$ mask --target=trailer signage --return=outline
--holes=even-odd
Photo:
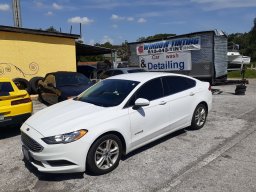
[[[149,55],[139,56],[140,63],[140,67],[143,68],[148,71],[176,71],[191,70],[191,53],[190,51],[185,51],[187,52],[166,53],[157,54],[153,55]]]
[[[140,44],[136,47],[137,53],[137,55],[145,55],[162,53],[166,53],[180,51],[199,50],[201,49],[201,41],[200,37],[196,36],[196,37],[187,38],[183,38],[168,40],[160,41],[149,43],[144,43]]]

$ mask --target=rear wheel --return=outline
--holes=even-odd
[[[37,94],[38,94],[38,84],[39,80],[43,80],[43,78],[41,77],[35,77],[31,78],[29,82],[31,89],[32,93]]]
[[[20,78],[14,78],[13,81],[20,90],[26,90],[30,95],[31,91],[31,88],[29,83],[26,79]]]
[[[207,106],[206,108],[205,104],[200,103],[196,108],[193,115],[191,125],[191,129],[196,130],[201,129],[204,125],[206,121],[207,115]]]
[[[109,135],[105,135],[94,142],[89,151],[87,157],[87,169],[93,173],[98,175],[105,174],[112,171],[113,170],[118,166],[121,156],[122,146],[122,144],[120,140],[116,135],[110,134]]]

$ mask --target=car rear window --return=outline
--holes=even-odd
[[[89,79],[85,76],[83,74],[77,73],[59,73],[61,74],[56,74],[56,82],[57,86],[74,85],[83,84],[87,84],[89,83]]]
[[[12,86],[10,82],[0,82],[0,92],[13,92],[14,91]]]

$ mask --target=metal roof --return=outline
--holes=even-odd
[[[80,36],[81,35],[65,33],[57,32],[52,32],[36,29],[20,28],[15,27],[7,26],[0,25],[0,31],[13,32],[17,33],[30,34],[39,35],[48,36],[61,37],[65,38],[78,39]]]
[[[207,30],[209,31],[205,31],[193,32],[191,33],[178,35],[172,36],[165,38],[156,39],[143,41],[139,42],[140,41],[135,42],[131,42],[127,44],[135,44],[144,43],[148,43],[158,41],[167,40],[179,38],[188,37],[194,36],[198,34],[207,33],[212,33],[216,35],[218,35],[215,33],[219,33],[217,32],[221,30]],[[225,36],[227,35],[223,32]]]
[[[66,38],[76,39],[80,38],[80,35],[75,34],[71,34],[58,32],[52,32],[41,30],[36,29],[20,28],[15,27],[7,26],[0,25],[0,31],[19,33],[28,34],[41,35],[46,36],[50,36]],[[79,56],[91,56],[96,55],[109,54],[116,50],[112,49],[96,46],[88,45],[76,42],[76,55]]]
[[[115,51],[114,49],[107,48],[96,46],[95,46],[79,43],[77,41],[76,46],[76,52],[77,56],[91,56],[96,55],[109,54]]]

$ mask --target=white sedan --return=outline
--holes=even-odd
[[[160,138],[177,130],[189,127],[195,129],[199,129],[204,126],[208,112],[212,106],[212,96],[210,84],[187,76],[168,73],[155,73],[145,72],[143,73],[125,74],[112,77],[102,81],[96,84],[75,98],[57,104],[47,108],[35,114],[26,121],[21,128],[22,149],[25,160],[30,162],[41,172],[61,173],[74,172],[83,172],[87,169],[95,174],[104,174],[110,172],[118,166],[121,156],[126,154],[148,143]]]

